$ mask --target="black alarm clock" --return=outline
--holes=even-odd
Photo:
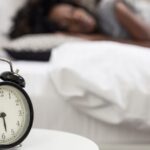
[[[10,61],[0,58],[0,60],[9,63],[10,67],[10,71],[3,72],[0,76],[1,81],[0,82],[0,149],[11,148],[15,147],[21,144],[23,141],[28,135],[32,127],[33,121],[33,107],[30,98],[26,92],[23,88],[25,87],[25,80],[18,73],[18,71],[14,72],[13,69],[11,61]]]

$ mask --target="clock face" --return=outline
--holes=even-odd
[[[27,131],[31,125],[31,111],[27,100],[28,96],[27,96],[19,89],[14,86],[10,85],[2,85],[4,84],[0,85],[0,145],[10,145],[16,143],[24,137]]]

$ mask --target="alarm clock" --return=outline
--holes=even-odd
[[[9,63],[11,71],[8,71],[1,73],[0,78],[1,79],[0,84],[0,149],[4,149],[11,148],[15,147],[21,144],[23,141],[28,135],[32,127],[33,121],[33,107],[29,96],[25,90],[23,89],[25,86],[25,80],[18,73],[18,71],[14,72],[13,69],[11,61],[0,58],[0,60]]]

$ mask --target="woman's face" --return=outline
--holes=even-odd
[[[81,8],[77,8],[68,4],[59,4],[52,9],[49,14],[49,19],[53,21],[59,25],[60,27],[69,32],[76,33],[89,33],[93,32],[96,27],[96,22],[95,18],[83,9]]]

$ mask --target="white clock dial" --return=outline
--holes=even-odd
[[[30,119],[30,113],[28,104],[24,95],[20,90],[10,85],[1,85],[0,88],[0,144],[5,145],[14,143],[22,137],[26,131],[29,125]]]

